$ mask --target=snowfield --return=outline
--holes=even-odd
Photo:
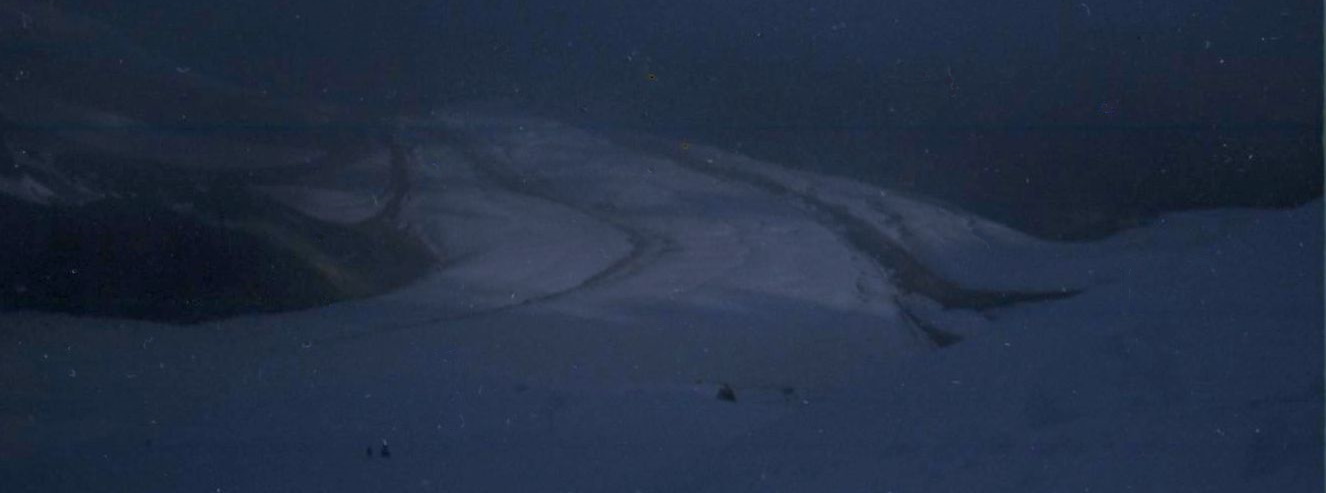
[[[370,492],[375,491],[789,491],[963,492],[972,491],[1320,491],[1322,484],[1323,219],[1321,202],[1287,211],[1223,210],[1178,214],[1098,242],[1065,244],[1042,241],[940,204],[847,180],[794,171],[701,146],[626,135],[600,135],[542,119],[456,110],[438,116],[438,138],[421,142],[408,222],[445,257],[439,269],[397,293],[312,310],[182,326],[22,312],[0,313],[0,491]],[[351,217],[367,209],[346,178],[284,195],[323,217]],[[716,397],[726,384],[736,401]]]

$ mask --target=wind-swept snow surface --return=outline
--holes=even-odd
[[[1221,211],[1182,215],[1093,244],[1051,244],[929,202],[845,180],[796,172],[698,146],[589,133],[547,120],[458,112],[441,115],[439,138],[420,144],[414,196],[402,215],[448,259],[438,271],[393,294],[314,310],[182,327],[29,313],[0,314],[0,486],[11,491],[1310,491],[1321,475],[1321,204],[1285,212]],[[338,191],[328,184],[306,207],[337,207]]]

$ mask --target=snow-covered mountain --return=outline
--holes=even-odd
[[[558,122],[489,112],[452,109],[417,131],[413,193],[400,218],[444,258],[436,271],[394,293],[305,311],[179,326],[23,312],[0,314],[0,483],[5,491],[1301,491],[1319,486],[1322,463],[1322,203],[1288,211],[1228,210],[1183,214],[1095,243],[1044,242],[951,208],[848,180],[798,172],[687,142],[587,132]],[[349,166],[297,189],[271,188],[271,196],[318,217],[360,217],[376,207]]]

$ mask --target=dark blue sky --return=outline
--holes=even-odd
[[[1228,100],[1202,108],[1175,108],[1166,120],[1202,120],[1204,115],[1309,122],[1320,113],[1299,98],[1317,97],[1321,54],[1320,3],[1304,0],[1185,0],[1160,3],[1044,0],[1014,4],[947,0],[920,2],[830,1],[574,1],[490,0],[370,2],[356,0],[279,2],[242,0],[223,4],[150,0],[127,6],[85,1],[87,10],[153,45],[216,72],[279,92],[322,91],[354,98],[380,99],[394,93],[428,101],[480,92],[516,98],[514,85],[541,94],[600,92],[604,97],[643,98],[632,86],[638,71],[657,71],[661,82],[685,80],[696,97],[742,89],[736,85],[780,86],[805,74],[861,79],[848,84],[855,94],[836,93],[840,101],[820,100],[819,107],[851,106],[851,96],[879,92],[917,96],[907,85],[946,85],[949,68],[961,92],[966,118],[980,119],[977,113],[1004,106],[1008,115],[984,115],[999,120],[1036,120],[1004,100],[1010,93],[1040,91],[1043,99],[1079,95],[1120,100],[1122,110],[1135,95],[1144,101],[1199,91],[1267,91],[1283,94],[1270,106]],[[1090,75],[1061,81],[1066,63]],[[1216,72],[1222,58],[1235,75]],[[1092,87],[1063,87],[1071,82]]]

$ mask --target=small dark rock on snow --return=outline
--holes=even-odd
[[[734,389],[730,385],[725,383],[720,388],[717,394],[717,398],[724,401],[731,402],[736,402],[736,398]]]

